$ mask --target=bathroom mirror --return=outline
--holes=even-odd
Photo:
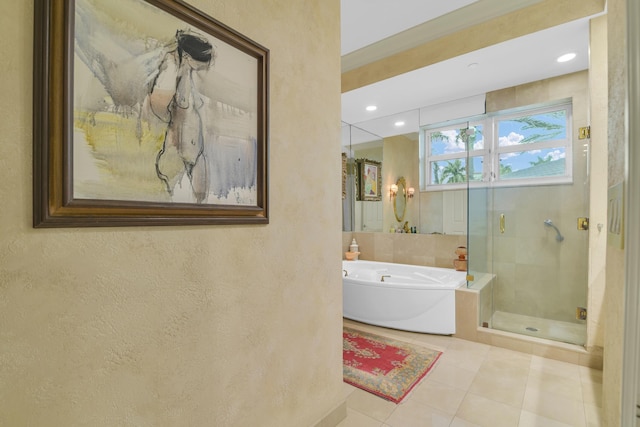
[[[396,183],[397,187],[397,191],[393,205],[395,217],[398,222],[402,222],[404,219],[406,211],[407,202],[406,181],[404,177],[400,177]]]

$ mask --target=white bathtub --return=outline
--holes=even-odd
[[[455,289],[466,284],[466,273],[450,269],[368,261],[345,261],[343,263],[343,316],[349,319],[375,325],[410,331],[438,334],[455,334]]]

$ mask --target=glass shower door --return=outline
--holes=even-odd
[[[587,267],[588,251],[587,232],[577,229],[577,218],[584,215],[584,209],[578,204],[551,203],[552,200],[568,200],[570,189],[560,186],[544,186],[517,188],[496,188],[492,190],[489,216],[493,224],[491,232],[491,266],[495,279],[493,283],[493,313],[490,326],[496,329],[581,345],[586,343],[586,321],[580,319],[587,304]]]

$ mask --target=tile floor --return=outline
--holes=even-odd
[[[442,351],[442,355],[434,367],[401,403],[397,405],[345,383],[344,390],[347,400],[348,417],[337,427],[467,427],[476,426],[499,427],[526,427],[599,426],[602,403],[602,371],[537,356],[446,336],[413,333],[371,326],[345,319],[344,324],[351,327]]]

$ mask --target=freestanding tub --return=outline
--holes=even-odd
[[[450,269],[368,261],[345,261],[343,263],[343,316],[349,319],[380,326],[410,331],[437,334],[455,334],[455,289],[466,284],[466,273]]]

